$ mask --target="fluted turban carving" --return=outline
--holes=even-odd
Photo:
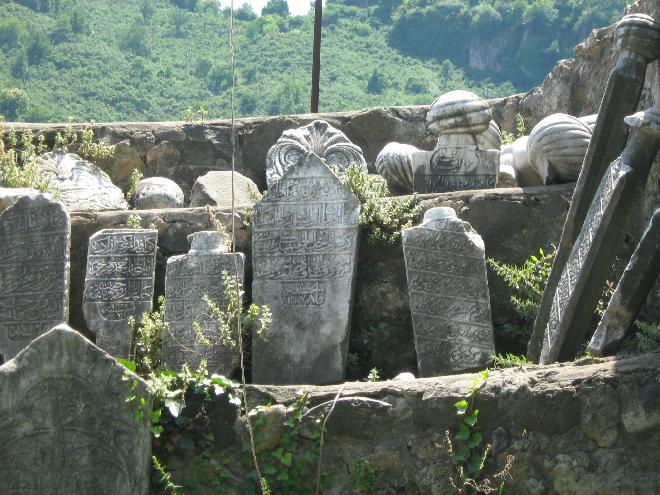
[[[454,134],[480,134],[488,130],[492,115],[488,102],[471,92],[467,91],[457,90],[442,95],[433,102],[426,117],[428,129],[433,133],[437,135],[449,133]]]
[[[411,193],[413,190],[413,154],[421,150],[411,145],[403,144],[394,142],[387,144],[379,154],[375,164],[377,172],[384,178],[392,190],[404,193]]]
[[[354,162],[367,174],[367,164],[360,147],[354,144],[346,137],[344,133],[333,127],[325,121],[317,120],[305,126],[285,131],[275,145],[268,151],[266,160],[267,164],[266,176],[269,187],[280,179],[288,169],[309,151],[315,153],[330,167],[336,167],[343,170]]]
[[[528,156],[532,166],[541,177],[544,184],[571,182],[577,180],[587,151],[592,134],[592,130],[587,123],[580,119],[569,115],[559,113],[550,115],[538,123],[531,132],[527,145]]]

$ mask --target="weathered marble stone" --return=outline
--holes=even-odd
[[[70,211],[79,210],[108,210],[127,209],[128,205],[121,190],[113,184],[109,176],[93,163],[84,160],[77,155],[58,151],[53,151],[40,156],[36,160],[37,168],[41,176],[50,179],[51,183],[59,190],[60,199]]]
[[[582,117],[579,118],[580,121],[586,125],[590,129],[592,133],[595,127],[598,115],[596,114],[592,114],[594,115],[589,115]]]
[[[26,188],[10,188],[0,187],[0,212],[13,204],[19,199],[23,196],[30,195],[34,195],[39,193],[36,189]]]
[[[582,344],[601,293],[616,257],[617,248],[625,232],[624,227],[631,217],[630,205],[642,194],[653,162],[660,148],[660,109],[654,108],[628,117],[624,120],[631,128],[632,136],[620,159],[614,161],[607,170],[596,193],[582,228],[560,277],[551,308],[540,357],[541,364],[549,364],[557,360],[568,360],[574,358]]]
[[[151,453],[150,416],[151,402],[147,384],[67,325],[59,325],[36,339],[12,360],[0,367],[0,491],[4,495],[111,495],[148,495]],[[135,417],[139,399],[145,399],[139,419]],[[126,402],[130,395],[136,396],[136,401]]]
[[[128,359],[131,347],[132,329],[128,321],[131,316],[139,320],[143,313],[151,312],[153,305],[155,265],[158,231],[149,229],[104,229],[94,234],[89,240],[85,284],[83,295],[83,311],[88,327],[96,336],[96,344],[113,356]]]
[[[492,114],[489,103],[470,91],[457,90],[442,95],[435,100],[428,111],[426,118],[428,129],[433,133],[438,135],[449,132],[457,134],[478,134],[486,131],[492,119]]]
[[[154,209],[178,208],[183,206],[184,198],[184,194],[180,187],[173,181],[167,178],[161,177],[150,177],[139,181],[136,186],[135,193],[131,201],[133,208],[141,210]]]
[[[468,223],[458,219],[452,208],[432,208],[426,212],[422,225],[403,231],[403,245],[419,372],[421,377],[426,377],[484,367],[495,350],[486,270],[484,242]]]
[[[68,320],[69,283],[69,255],[71,228],[69,215],[63,204],[51,200],[49,195],[35,194],[22,197],[0,214],[0,311],[0,359],[11,359],[32,340],[57,325]]]
[[[268,306],[272,312],[272,325],[266,341],[253,336],[253,383],[290,384],[324,384],[342,381],[345,374],[357,253],[358,225],[360,205],[357,199],[337,178],[318,156],[308,153],[277,182],[253,209],[253,302]]]
[[[417,160],[414,161],[413,172],[413,184],[415,192],[424,193],[447,192],[463,190],[495,188],[497,184],[499,165],[499,150],[490,149],[482,150],[476,144],[459,146],[437,146],[428,160],[421,161],[416,167]]]
[[[651,17],[639,14],[625,16],[617,25],[616,44],[619,51],[617,62],[609,77],[606,89],[598,114],[592,137],[576,187],[553,265],[543,296],[528,346],[528,358],[536,363],[539,359],[556,291],[561,277],[586,218],[593,199],[609,164],[618,156],[625,145],[629,132],[624,123],[624,118],[636,110],[644,84],[648,64],[660,56],[660,27]]]
[[[231,171],[212,171],[197,179],[192,189],[192,193],[190,207],[208,206],[217,206],[224,209],[230,209],[232,205],[232,175]],[[251,208],[255,203],[254,194],[259,195],[259,190],[256,184],[250,179],[234,171],[234,206],[237,208]]]
[[[614,353],[619,349],[620,345],[646,300],[655,283],[660,275],[660,209],[656,209],[652,219],[623,274],[609,302],[608,306],[588,347],[589,352],[595,355],[601,356]]]
[[[540,121],[531,132],[527,144],[527,150],[531,164],[542,179],[544,185],[577,181],[589,144],[592,134],[592,129],[580,119],[566,114],[558,113],[549,116]]]
[[[495,121],[491,120],[489,124],[488,129],[482,133],[476,134],[476,142],[479,149],[483,150],[492,149],[497,150],[501,150],[501,131],[499,127]]]
[[[188,364],[192,370],[199,367],[201,360],[206,360],[208,371],[230,376],[233,370],[238,367],[239,351],[226,346],[221,342],[216,323],[211,317],[208,306],[203,298],[207,297],[222,309],[228,305],[223,281],[225,276],[234,277],[238,274],[238,281],[242,286],[244,279],[245,256],[240,253],[226,253],[223,236],[218,231],[201,231],[188,236],[193,241],[188,255],[175,256],[168,259],[165,287],[166,300],[164,313],[168,328],[168,333],[164,340],[163,349],[163,361],[168,368],[179,371],[183,364]]]
[[[375,164],[377,172],[385,179],[390,189],[394,192],[405,194],[413,192],[413,156],[421,151],[417,148],[411,145],[396,143],[388,143],[379,154],[376,160]]]
[[[516,178],[515,170],[512,165],[508,164],[500,164],[498,176],[497,188],[504,188],[517,187],[518,185]]]
[[[340,131],[324,121],[317,120],[305,126],[295,129],[285,131],[274,146],[268,151],[266,161],[267,168],[266,177],[269,188],[283,176],[286,170],[298,162],[306,153],[311,152],[320,157],[327,166],[345,169],[354,162],[367,174],[367,165],[360,147],[354,144]]]
[[[529,136],[524,136],[517,139],[512,145],[513,163],[513,167],[515,171],[517,183],[521,187],[531,187],[543,185],[543,182],[540,176],[534,168],[532,167],[527,150],[527,143],[529,139]]]

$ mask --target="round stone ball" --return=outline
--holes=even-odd
[[[134,209],[144,210],[153,209],[179,208],[183,205],[184,199],[184,195],[182,189],[173,181],[167,178],[159,177],[151,177],[139,181],[131,201]]]

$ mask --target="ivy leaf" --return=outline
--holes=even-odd
[[[134,373],[136,372],[136,370],[137,366],[135,362],[127,360],[120,358],[116,358],[117,361],[130,371]]]
[[[454,455],[455,460],[459,462],[462,462],[468,459],[469,455],[469,451],[467,448],[463,447],[463,448],[458,449]]]
[[[473,455],[470,460],[470,462],[467,467],[467,470],[469,474],[474,475],[478,473],[481,469],[482,458],[478,455]]]
[[[180,414],[185,405],[184,401],[180,400],[172,399],[165,399],[165,405],[169,411],[173,418],[177,418]]]
[[[455,406],[457,410],[457,414],[461,415],[466,413],[467,408],[468,404],[467,400],[462,400],[457,402],[453,405]]]
[[[469,442],[467,443],[467,447],[470,448],[474,448],[480,445],[482,441],[482,433],[480,432],[474,432],[471,436]]]
[[[273,475],[277,473],[277,468],[272,464],[266,464],[263,470],[265,475]]]
[[[466,416],[463,420],[464,423],[469,426],[474,426],[477,422],[478,410],[475,410],[470,414]]]
[[[292,454],[289,452],[288,452],[280,458],[280,459],[283,464],[287,466],[291,466],[292,464]]]
[[[466,425],[462,423],[459,428],[459,430],[455,437],[456,440],[467,440],[470,436],[470,430],[467,425]]]

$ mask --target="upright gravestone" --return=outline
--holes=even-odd
[[[540,364],[549,364],[557,360],[569,360],[575,357],[589,328],[599,298],[615,259],[625,228],[636,209],[630,208],[645,191],[645,186],[651,167],[660,148],[660,109],[654,108],[624,118],[631,129],[631,138],[622,155],[609,166],[594,197],[583,226],[562,272],[552,304],[540,358]]]
[[[85,285],[83,296],[83,310],[86,321],[91,331],[96,334],[96,344],[107,352],[116,357],[128,359],[131,347],[132,331],[128,318],[133,317],[139,320],[142,314],[150,312],[153,306],[155,263],[158,232],[152,229],[105,229],[94,234],[89,241]]]
[[[0,362],[11,359],[32,340],[54,326],[68,321],[69,276],[70,218],[63,204],[51,200],[47,194],[33,194],[22,197],[0,215]]]
[[[484,367],[495,351],[483,240],[468,223],[457,218],[453,208],[432,208],[426,212],[423,223],[417,227],[403,231],[403,245],[418,364],[420,376],[426,377]]]
[[[111,495],[148,495],[151,446],[150,425],[150,401],[147,384],[79,334],[65,325],[59,325],[36,339],[13,360],[0,367],[0,490],[3,495]],[[128,396],[136,396],[135,401],[127,401]]]
[[[588,349],[591,353],[600,356],[616,352],[652,289],[660,274],[660,208],[655,210],[654,215],[623,274],[609,302],[608,306],[590,343]]]
[[[285,384],[324,384],[338,382],[344,379],[350,326],[351,305],[356,265],[359,210],[359,201],[315,154],[307,153],[276,182],[255,207],[253,215],[253,302],[270,307],[272,314],[272,324],[266,340],[253,336],[252,370],[254,383]]]
[[[164,314],[168,329],[163,346],[163,361],[170,369],[179,370],[183,364],[188,364],[191,369],[196,369],[202,360],[206,360],[208,371],[229,375],[238,365],[238,350],[232,348],[221,341],[216,322],[211,316],[206,299],[210,300],[220,308],[225,308],[228,301],[225,292],[225,277],[235,277],[238,273],[238,281],[243,285],[245,256],[240,253],[233,254],[225,252],[223,236],[219,232],[209,231],[192,233],[192,244],[189,254],[168,258],[165,288],[166,298]]]

